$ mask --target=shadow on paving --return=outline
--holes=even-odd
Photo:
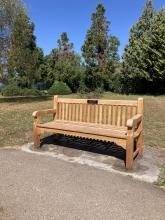
[[[58,146],[70,148],[79,150],[86,151],[94,153],[102,154],[103,155],[112,156],[124,161],[125,161],[126,155],[126,150],[119,146],[114,144],[115,143],[100,141],[87,139],[83,138],[67,136],[59,135],[58,138],[55,136],[54,135],[47,137],[43,138],[41,143],[41,147],[44,145],[58,145]]]

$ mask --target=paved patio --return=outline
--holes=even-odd
[[[41,155],[46,155],[62,160],[72,163],[86,164],[86,165],[111,172],[123,175],[124,176],[130,176],[136,179],[141,180],[147,182],[154,183],[157,179],[159,175],[160,171],[160,167],[165,164],[165,150],[157,149],[149,147],[143,147],[143,155],[142,159],[136,158],[134,161],[134,166],[132,171],[126,171],[124,163],[125,155],[125,150],[122,148],[113,144],[114,143],[109,143],[101,141],[89,140],[80,138],[61,136],[57,137],[59,138],[54,138],[54,136],[50,136],[43,139],[41,149],[36,151],[33,147],[33,143],[28,144],[23,146],[22,150],[26,152]]]
[[[79,149],[69,148],[63,147],[59,145],[56,146],[49,143],[42,145],[42,150],[38,151],[33,150],[31,144],[23,146],[23,149],[0,149],[0,220],[48,220],[63,219],[74,220],[81,219],[85,220],[100,219],[130,220],[143,219],[164,220],[165,212],[165,192],[149,183],[138,181],[130,176],[120,175],[125,172],[123,169],[123,161],[118,159],[112,159],[112,157],[91,152],[85,152]],[[142,176],[147,171],[146,164],[143,164]],[[137,173],[141,174],[140,168],[136,165],[132,173],[139,169]]]

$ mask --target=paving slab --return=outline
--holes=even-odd
[[[12,148],[12,146],[0,149],[0,220],[91,220],[133,220],[165,220],[165,191],[151,184],[156,179],[159,172],[159,168],[164,162],[164,151],[147,147],[144,147],[144,157],[140,160],[136,157],[134,168],[131,172],[125,171],[123,158],[124,159],[125,153],[122,149],[118,149],[114,146],[106,143],[98,143],[90,141],[61,137],[57,139],[52,138],[44,139],[41,149],[35,150],[32,143],[27,144],[21,147]]]
[[[165,192],[155,187],[151,184],[136,180],[130,177],[127,177],[93,167],[86,164],[72,163],[52,157],[48,155],[29,153],[23,151],[19,149],[0,149],[0,220],[79,220],[107,220],[111,219],[116,220],[164,220],[165,212]]]
[[[125,152],[122,148],[118,147],[111,143],[107,143],[103,142],[83,139],[79,138],[69,137],[62,136],[57,139],[52,137],[45,138],[41,147],[41,149],[35,150],[34,149],[33,143],[26,144],[22,148],[23,151],[30,153],[41,155],[49,156],[72,163],[87,164],[85,165],[96,167],[94,168],[105,170],[111,172],[120,174],[126,176],[130,176],[134,178],[139,180],[148,182],[153,183],[157,180],[160,172],[160,168],[165,164],[165,150],[161,149],[157,149],[145,146],[143,148],[143,158],[135,158],[133,170],[127,171],[125,168],[124,160],[125,156]]]

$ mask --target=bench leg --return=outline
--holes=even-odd
[[[128,128],[128,129],[127,133],[128,132],[127,136],[126,147],[126,169],[132,169],[133,167],[133,162],[134,158],[133,153],[134,140],[133,135],[133,130]]]
[[[39,127],[38,129],[34,123],[33,128],[33,134],[34,146],[35,148],[39,148],[40,146],[40,134]]]
[[[141,132],[137,140],[137,143],[138,155],[141,159],[142,155],[142,132]]]

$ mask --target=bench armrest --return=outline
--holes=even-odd
[[[41,117],[48,114],[55,114],[56,113],[56,109],[46,109],[48,110],[37,111],[33,112],[32,116],[35,118]]]
[[[138,114],[132,117],[132,118],[127,120],[127,127],[132,128],[133,128],[137,127],[142,120],[142,114]]]

